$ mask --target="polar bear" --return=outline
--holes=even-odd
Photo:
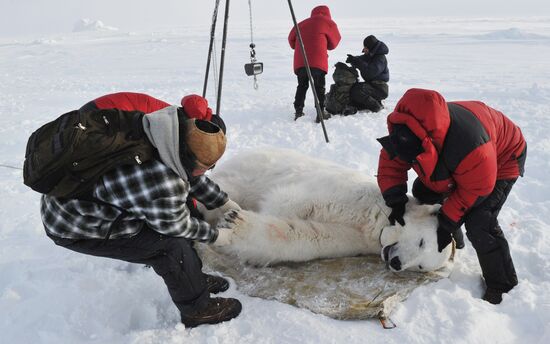
[[[444,267],[452,254],[450,245],[440,253],[437,249],[436,218],[437,206],[421,205],[412,199],[407,203],[406,226],[390,225],[387,216],[391,210],[385,204],[374,178],[330,162],[313,158],[291,150],[277,149],[264,149],[239,154],[218,167],[211,177],[236,202],[241,206],[242,210],[221,214],[218,210],[208,211],[203,207],[199,207],[206,220],[220,229],[220,237],[215,245],[217,250],[236,255],[242,260],[255,265],[266,265],[284,262],[299,262],[322,258],[330,258],[371,254],[379,254],[392,271],[412,270],[419,271],[432,271]]]

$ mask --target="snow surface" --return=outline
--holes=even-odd
[[[499,217],[509,242],[520,282],[497,307],[480,300],[483,288],[475,252],[469,244],[459,254],[451,277],[419,288],[391,315],[398,328],[384,331],[377,321],[338,321],[284,304],[243,295],[233,286],[223,295],[240,298],[244,312],[231,322],[185,330],[160,278],[150,269],[118,261],[81,255],[55,246],[44,234],[39,215],[39,196],[22,184],[21,171],[10,167],[21,167],[28,135],[38,126],[101,95],[117,91],[145,92],[177,105],[182,95],[202,92],[209,35],[208,24],[150,32],[96,31],[0,38],[0,138],[0,343],[425,343],[452,342],[461,343],[546,343],[550,338],[550,184],[547,180],[550,169],[550,120],[550,18],[380,18],[373,21],[337,19],[343,36],[342,44],[329,55],[331,66],[349,53],[360,54],[363,36],[374,33],[390,46],[390,95],[382,113],[333,118],[326,122],[330,144],[325,144],[320,126],[315,123],[311,94],[307,98],[306,116],[294,123],[292,102],[296,83],[292,70],[292,53],[286,41],[291,21],[256,23],[255,40],[258,59],[264,63],[264,73],[258,77],[260,89],[254,91],[251,78],[244,75],[243,64],[248,62],[249,31],[246,25],[230,25],[221,109],[229,129],[226,159],[243,150],[268,146],[291,148],[375,175],[379,148],[375,138],[386,134],[385,117],[408,87],[438,89],[448,100],[479,99],[504,112],[522,128],[529,146],[525,178],[519,179]],[[214,83],[211,78],[208,97],[215,108]]]

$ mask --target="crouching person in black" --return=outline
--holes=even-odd
[[[359,70],[364,82],[357,83],[352,87],[350,96],[352,104],[359,110],[369,110],[373,112],[379,112],[383,107],[381,100],[388,98],[388,91],[389,71],[386,56],[390,51],[384,42],[380,41],[373,35],[369,35],[364,40],[363,55],[355,56],[348,54],[346,61]]]
[[[221,277],[209,275],[202,272],[202,263],[192,244],[194,240],[213,244],[218,238],[218,230],[207,223],[191,216],[185,201],[192,196],[210,209],[218,208],[223,211],[240,208],[213,182],[203,174],[225,153],[226,137],[219,127],[210,122],[178,116],[176,107],[167,107],[150,116],[143,116],[143,127],[148,139],[156,149],[157,158],[138,164],[119,166],[105,173],[94,186],[92,198],[76,199],[65,199],[44,195],[41,201],[41,216],[48,236],[58,245],[80,253],[149,265],[163,278],[172,299],[180,312],[182,323],[191,328],[203,324],[214,324],[232,319],[240,313],[242,306],[238,300],[230,298],[211,298],[210,295],[226,290],[229,283]]]

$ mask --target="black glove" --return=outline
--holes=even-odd
[[[403,216],[404,216],[406,207],[405,208],[406,203],[398,203],[390,207],[393,209],[388,217],[388,221],[389,220],[391,225],[395,225],[396,220],[401,226],[405,226],[405,222]]]
[[[356,61],[356,57],[350,54],[347,54],[347,58],[345,62],[347,63],[351,63],[349,64],[354,65],[355,61]]]
[[[454,237],[456,248],[461,249],[465,247],[464,241],[463,234],[459,224],[454,222],[442,213],[440,212],[438,215],[438,226],[437,231],[438,251],[441,252],[446,246],[450,244]]]
[[[453,237],[455,241],[456,247],[457,249],[461,249],[465,247],[464,239],[463,234],[461,228],[459,228],[453,233]]]
[[[448,246],[452,241],[452,235],[440,226],[438,226],[437,231],[438,252],[442,252],[444,248]]]

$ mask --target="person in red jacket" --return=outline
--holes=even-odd
[[[467,101],[447,102],[436,90],[410,89],[403,96],[387,119],[389,136],[378,139],[383,147],[380,153],[377,180],[386,203],[392,210],[388,218],[391,224],[399,223],[404,226],[405,204],[407,200],[407,171],[411,168],[419,175],[413,184],[412,193],[421,203],[442,204],[438,214],[437,238],[439,251],[443,250],[454,238],[458,248],[464,247],[460,225],[465,224],[467,237],[476,251],[486,285],[483,299],[497,305],[502,301],[502,294],[512,289],[518,282],[507,241],[498,223],[497,216],[518,176],[523,176],[527,147],[520,128],[503,114],[479,101]]]
[[[311,16],[298,24],[311,74],[313,79],[317,96],[324,115],[324,119],[328,119],[330,115],[324,111],[325,95],[325,76],[328,71],[328,57],[327,50],[332,50],[336,48],[339,43],[341,38],[340,33],[336,24],[331,18],[330,9],[326,6],[317,6],[311,11]],[[298,85],[296,90],[294,103],[295,113],[295,120],[304,115],[303,111],[306,94],[309,87],[309,81],[306,66],[295,28],[289,32],[288,40],[291,48],[294,49],[294,60],[293,65],[295,74],[297,75]],[[319,117],[316,122],[320,122]]]
[[[154,112],[169,106],[170,104],[146,94],[130,92],[120,92],[104,95],[89,102],[80,108],[80,111],[90,111],[100,109],[117,109],[125,111],[140,111],[146,114]],[[180,103],[182,107],[177,110],[183,112],[186,117],[210,121],[217,125],[226,133],[226,126],[220,116],[213,114],[211,109],[208,105],[208,101],[204,98],[195,94],[190,94],[182,98]]]
[[[104,95],[89,102],[82,106],[79,111],[84,112],[102,109],[116,109],[124,111],[138,111],[149,114],[165,108],[172,105],[161,100],[146,94],[131,92],[118,92]],[[193,118],[201,120],[205,120],[213,123],[217,126],[226,134],[226,127],[224,122],[219,115],[214,115],[205,98],[195,94],[191,94],[183,97],[180,102],[181,106],[177,109],[178,115],[182,115],[189,119]],[[208,286],[209,290],[226,290],[229,286],[229,282],[222,277],[208,274],[205,274],[206,282]],[[192,218],[203,219],[202,215],[197,208],[197,201],[194,197],[189,197],[186,204]],[[228,204],[227,208],[231,207],[240,208],[236,203],[232,202]],[[191,179],[190,182],[193,187],[197,183],[197,179]]]

